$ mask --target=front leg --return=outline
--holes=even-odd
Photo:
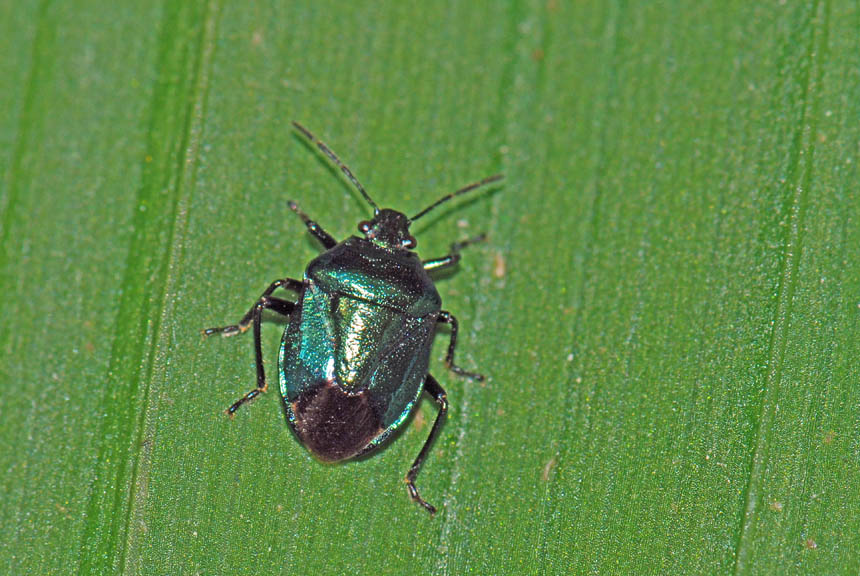
[[[289,200],[288,204],[291,210],[293,210],[302,220],[312,235],[320,241],[327,250],[333,248],[338,242],[329,234],[316,222],[308,217],[298,206],[295,202]]]
[[[451,328],[451,332],[449,345],[445,360],[446,365],[450,370],[459,375],[470,379],[480,381],[485,380],[482,374],[467,371],[461,368],[454,363],[454,358],[458,328],[458,322],[455,316],[444,310],[441,310],[437,318],[437,322],[450,324]]]
[[[455,265],[461,258],[460,250],[470,245],[482,241],[486,239],[486,234],[481,234],[465,241],[452,244],[450,248],[450,253],[444,257],[433,259],[423,261],[423,266],[426,271],[445,268]]]

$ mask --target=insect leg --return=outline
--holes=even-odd
[[[459,375],[471,379],[481,381],[485,377],[481,374],[467,371],[461,368],[454,363],[454,358],[458,328],[458,322],[455,316],[444,310],[441,310],[436,322],[450,324],[451,328],[451,332],[449,345],[445,360],[446,365],[450,370]]]
[[[323,245],[327,249],[334,247],[337,243],[335,239],[329,234],[316,222],[310,219],[298,206],[295,202],[289,200],[288,204],[291,210],[293,210],[302,220],[308,229]]]
[[[228,415],[232,416],[240,406],[267,391],[267,385],[263,362],[261,340],[261,333],[262,313],[264,309],[270,309],[284,315],[289,315],[295,306],[292,302],[268,296],[262,296],[252,310],[255,354],[255,361],[257,377],[257,386],[231,405],[226,411]]]
[[[446,268],[455,265],[461,258],[460,250],[472,244],[486,240],[486,234],[480,234],[480,235],[458,243],[453,243],[450,248],[450,253],[443,257],[423,261],[424,270],[430,270]]]
[[[287,278],[274,281],[267,289],[266,289],[258,300],[237,324],[220,327],[208,328],[202,331],[203,336],[208,336],[218,333],[225,337],[246,332],[252,321],[256,310],[260,302],[271,295],[276,289],[281,288],[299,291],[302,287],[302,282],[294,279]],[[286,316],[290,312],[281,312],[276,306],[278,305],[273,305],[268,307]],[[280,301],[277,299],[269,299],[273,301]]]
[[[415,480],[426,457],[434,441],[438,435],[448,410],[448,405],[446,393],[433,376],[428,373],[425,380],[424,389],[433,396],[434,400],[439,406],[439,411],[429,435],[423,446],[408,472],[406,476],[407,487],[411,498],[425,508],[430,514],[435,514],[436,508],[427,502],[421,497],[415,484]]]

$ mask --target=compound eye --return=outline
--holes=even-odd
[[[410,236],[407,237],[407,238],[402,241],[402,247],[408,249],[414,249],[417,245],[417,241],[414,237]]]
[[[371,222],[364,220],[366,221],[361,221],[358,225],[358,230],[363,233],[365,233],[369,232],[372,226]]]

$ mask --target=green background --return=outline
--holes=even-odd
[[[844,0],[743,2],[395,2],[80,2],[0,2],[0,534],[0,572],[7,574],[465,574],[857,574],[860,569],[860,206],[856,195],[860,141],[860,8]],[[285,203],[292,198],[339,239],[353,232],[369,209],[289,128],[292,119],[304,122],[343,156],[379,203],[413,213],[442,194],[496,171],[507,175],[503,188],[456,203],[416,225],[423,257],[441,256],[450,242],[486,230],[488,242],[469,249],[457,272],[438,281],[444,304],[461,320],[460,363],[490,376],[484,384],[461,380],[442,368],[445,338],[436,339],[432,368],[452,401],[449,420],[418,481],[425,497],[441,509],[434,519],[409,500],[401,478],[428,433],[435,406],[426,400],[400,439],[372,458],[330,467],[314,461],[286,428],[277,393],[268,394],[229,420],[221,411],[254,384],[251,337],[202,341],[198,329],[237,320],[271,279],[298,275],[319,250]],[[264,331],[268,366],[275,361],[279,327]]]

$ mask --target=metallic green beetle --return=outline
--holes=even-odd
[[[432,514],[437,510],[420,496],[414,481],[447,413],[446,393],[428,371],[430,351],[437,323],[445,323],[451,326],[450,341],[445,361],[448,368],[462,376],[481,381],[482,375],[461,370],[454,362],[458,323],[454,316],[441,308],[440,297],[428,272],[454,265],[460,260],[460,250],[484,236],[453,244],[447,256],[423,261],[412,251],[418,244],[408,231],[411,223],[450,199],[501,179],[501,175],[491,176],[443,197],[411,218],[393,210],[379,208],[345,164],[326,145],[295,121],[292,125],[336,165],[374,209],[373,220],[360,222],[358,228],[364,237],[353,236],[339,243],[290,201],[289,205],[327,250],[309,263],[302,281],[286,278],[273,282],[238,324],[203,330],[204,335],[219,333],[225,336],[243,333],[253,325],[258,386],[228,408],[230,416],[242,405],[267,390],[260,338],[262,310],[270,310],[290,318],[279,349],[280,388],[289,424],[302,443],[320,460],[335,462],[365,454],[381,445],[407,418],[423,390],[428,391],[440,408],[427,440],[406,475],[409,496]],[[299,293],[296,302],[271,296],[279,288]]]

